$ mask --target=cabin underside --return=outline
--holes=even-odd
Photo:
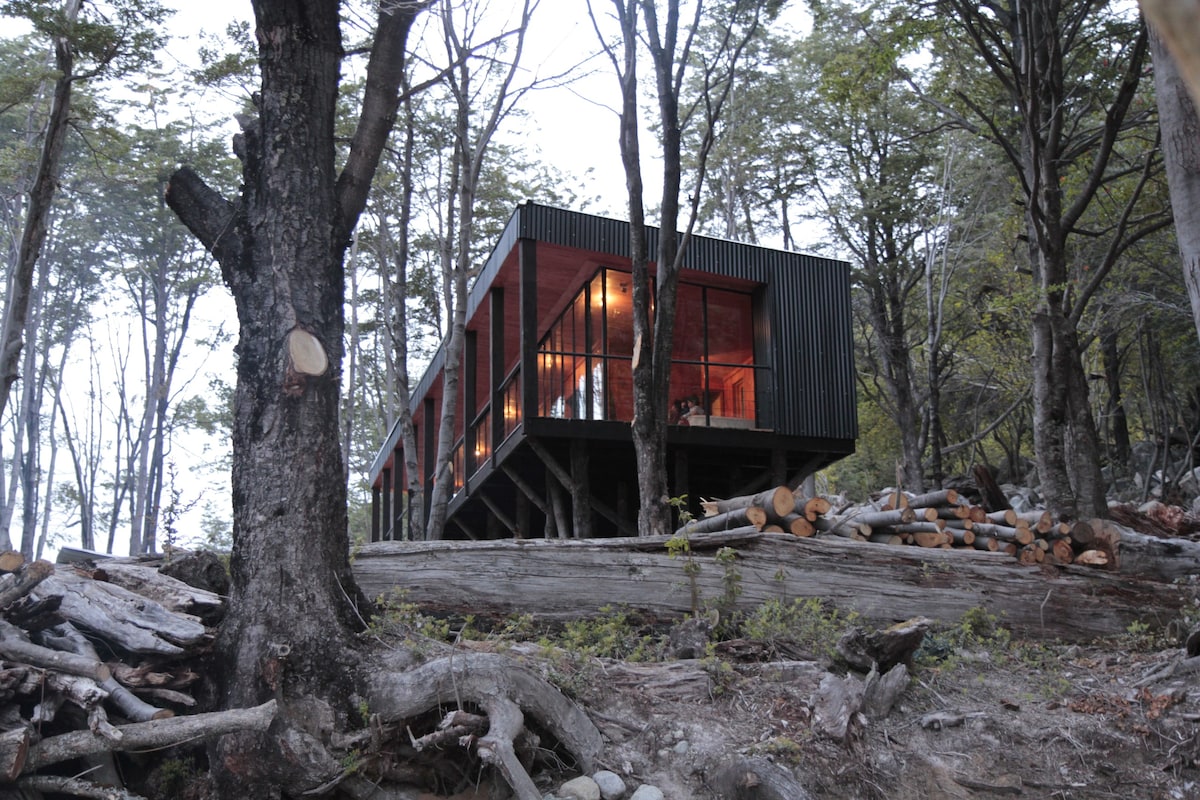
[[[637,535],[638,493],[635,457],[628,423],[578,420],[536,419],[525,422],[464,484],[449,503],[445,539],[548,538],[582,538]],[[698,515],[700,500],[746,495],[774,485],[798,486],[808,475],[853,452],[853,441],[780,436],[772,431],[671,426],[668,433],[667,471],[670,491],[692,515]],[[423,539],[424,521],[411,520],[412,505],[403,486],[388,492],[375,489],[372,540]],[[415,521],[416,536],[408,533]]]

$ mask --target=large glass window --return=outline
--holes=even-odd
[[[539,389],[538,412],[541,416],[574,419],[631,421],[633,410],[632,371],[633,330],[631,274],[607,268],[597,272],[548,331],[539,346]],[[671,399],[679,412],[671,421],[685,424],[751,427],[756,419],[752,299],[748,293],[704,287],[696,284],[680,283],[671,369]],[[684,418],[682,404],[689,400],[695,410]]]

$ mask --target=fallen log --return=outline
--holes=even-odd
[[[740,496],[721,500],[704,501],[701,505],[706,516],[710,516],[741,508],[752,506],[765,510],[774,519],[781,518],[794,510],[795,499],[790,489],[785,486],[778,486],[753,495]]]
[[[0,656],[6,659],[37,667],[85,677],[101,682],[112,676],[109,668],[97,659],[43,647],[28,641],[23,631],[6,622],[0,621]]]
[[[866,540],[872,531],[870,526],[862,523],[852,516],[827,516],[820,517],[813,523],[816,530],[833,534],[837,536],[861,540]]]
[[[191,586],[178,579],[162,573],[156,567],[114,560],[104,561],[90,574],[93,579],[108,582],[156,601],[169,611],[198,616],[213,612],[223,604],[223,600],[217,593]]]
[[[1141,533],[1109,520],[1106,525],[1119,536],[1119,571],[1123,574],[1141,576],[1168,582],[1200,573],[1200,543],[1183,538],[1162,538]]]
[[[942,505],[954,506],[958,505],[960,501],[957,490],[951,488],[939,490],[919,495],[912,496],[908,498],[908,505],[915,508],[944,506]]]
[[[803,515],[808,521],[812,522],[818,517],[828,513],[832,506],[828,499],[819,496],[810,498],[805,498],[801,496],[795,496],[794,512]]]
[[[63,573],[48,576],[33,592],[40,597],[56,595],[62,598],[59,610],[63,617],[82,627],[93,631],[131,652],[178,656],[184,653],[184,647],[200,643],[208,636],[205,627],[192,617],[170,612],[154,601],[112,584]]]
[[[767,514],[764,509],[752,506],[747,506],[712,515],[690,520],[676,531],[677,535],[687,535],[720,531],[741,529],[752,525],[756,530],[761,530],[767,522]]]
[[[806,516],[800,513],[792,513],[785,516],[780,523],[783,530],[795,536],[802,537],[809,537],[815,534],[815,528],[813,522],[809,520]]]
[[[889,624],[897,618],[921,616],[954,624],[967,610],[984,604],[1020,635],[1079,641],[1124,633],[1131,622],[1164,624],[1189,603],[1184,588],[1083,567],[1029,568],[978,550],[865,546],[834,537],[801,538],[761,535],[737,545],[737,565],[730,568],[702,549],[705,536],[694,537],[688,566],[666,552],[667,536],[577,541],[382,542],[361,546],[352,567],[361,588],[370,597],[386,596],[398,588],[407,591],[409,600],[433,611],[495,614],[526,613],[565,620],[595,613],[604,606],[625,606],[667,616],[691,613],[693,588],[702,600],[725,596],[728,569],[736,569],[741,581],[734,605],[743,611],[780,598],[819,597],[874,622]],[[1050,593],[1057,613],[1044,615],[1030,598]]]
[[[112,741],[87,731],[76,731],[49,738],[31,747],[22,773],[30,773],[49,765],[95,753],[166,747],[195,739],[246,730],[265,730],[275,717],[276,707],[275,699],[256,707],[133,723],[117,728],[121,735],[118,740]]]

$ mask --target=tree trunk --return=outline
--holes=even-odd
[[[58,74],[35,178],[31,191],[17,256],[17,265],[0,330],[0,417],[6,409],[12,387],[18,377],[23,337],[32,291],[34,269],[46,237],[53,196],[57,187],[60,164],[69,124],[70,108],[75,77],[73,73],[74,57],[70,43],[65,36],[56,36],[54,42],[55,64]],[[79,12],[83,0],[68,0],[63,15],[72,22]]]
[[[1166,49],[1160,36],[1152,28],[1151,43],[1155,84],[1164,160],[1175,224],[1175,233],[1183,264],[1183,272],[1197,332],[1200,336],[1200,123],[1195,106],[1180,75],[1176,61]]]
[[[167,191],[168,204],[215,255],[236,302],[240,330],[233,432],[234,539],[230,608],[217,643],[229,666],[224,688],[226,706],[253,706],[276,694],[283,696],[282,726],[271,736],[241,734],[224,738],[216,746],[213,762],[222,797],[276,796],[281,786],[298,791],[314,788],[323,759],[300,764],[299,751],[324,752],[320,742],[295,727],[327,704],[335,714],[347,712],[352,685],[348,655],[358,593],[349,569],[346,498],[338,422],[344,317],[344,256],[395,116],[406,36],[419,7],[405,5],[380,11],[360,120],[341,176],[334,172],[334,127],[342,50],[338,3],[332,0],[264,1],[255,4],[262,88],[258,96],[258,119],[246,119],[234,147],[243,161],[242,195],[236,203],[223,199],[187,167],[174,173]]]

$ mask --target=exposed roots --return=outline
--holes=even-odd
[[[518,662],[499,655],[480,653],[455,654],[416,666],[384,662],[367,677],[365,694],[374,717],[382,724],[397,723],[418,717],[445,705],[461,710],[468,706],[480,709],[488,716],[487,733],[478,739],[468,734],[459,743],[473,745],[480,760],[495,767],[520,800],[540,800],[541,795],[517,753],[517,743],[533,734],[526,728],[526,716],[551,736],[574,758],[582,772],[592,771],[603,746],[601,735],[584,712],[550,683]]]

